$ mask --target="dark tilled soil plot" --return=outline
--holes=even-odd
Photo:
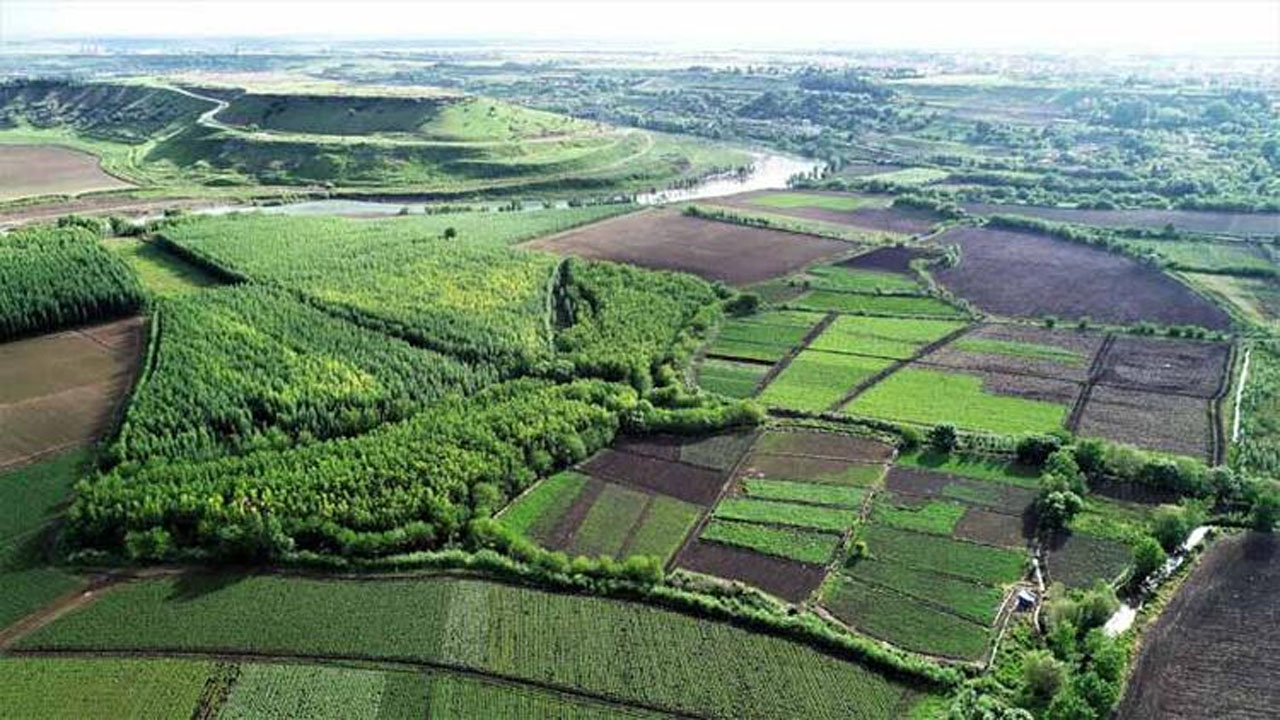
[[[726,479],[723,473],[703,468],[615,450],[604,450],[581,465],[582,470],[593,476],[664,494],[699,505],[709,506],[715,502]]]
[[[1230,316],[1171,277],[1128,258],[1103,250],[1039,234],[965,227],[950,230],[938,238],[938,244],[958,244],[963,257],[956,267],[938,270],[935,274],[939,281],[956,294],[968,299],[984,311],[1007,316],[1055,316],[1072,319],[1086,317],[1109,323],[1126,324],[1148,321],[1166,325],[1197,325],[1219,331],[1230,327]]]
[[[946,498],[985,508],[1008,515],[1021,515],[1034,504],[1038,492],[1032,489],[972,479],[940,472],[904,466],[895,466],[889,469],[885,484],[886,488],[895,493],[914,495],[929,498]]]
[[[1179,395],[1170,395],[1098,385],[1094,387],[1084,407],[1076,433],[1084,437],[1099,437],[1142,447],[1206,459],[1211,455],[1212,432],[1209,413],[1209,400]]]
[[[803,430],[769,431],[758,440],[756,450],[776,454],[796,454],[868,462],[886,462],[894,455],[894,448],[888,444],[854,435]]]
[[[987,324],[965,334],[963,340],[1029,343],[1067,351],[1077,356],[1077,360],[1060,360],[995,352],[977,353],[962,348],[960,343],[949,343],[922,358],[922,362],[968,371],[976,370],[1001,373],[1029,374],[1080,382],[1087,380],[1092,359],[1102,344],[1105,336],[1099,333],[1020,326]]]
[[[1148,209],[1126,210],[1103,210],[988,204],[963,204],[968,213],[981,215],[1010,214],[1061,222],[1067,222],[1112,227],[1162,228],[1171,223],[1176,229],[1191,232],[1253,236],[1280,236],[1280,214]]]
[[[646,436],[644,437],[618,437],[611,447],[615,450],[674,462],[680,461],[680,451],[683,443],[681,438],[670,436]]]
[[[756,196],[779,194],[777,190],[751,192],[712,200],[714,204],[753,212],[788,216],[846,225],[866,230],[907,235],[920,235],[928,233],[943,218],[927,210],[900,208],[864,208],[852,210],[838,210],[816,207],[777,207],[759,204],[751,200]],[[804,194],[820,194],[849,197],[848,193],[804,190]]]
[[[742,475],[816,483],[858,486],[869,486],[875,484],[885,469],[882,464],[823,457],[766,453],[754,451],[744,462],[741,471]]]
[[[904,246],[890,246],[879,248],[840,262],[836,265],[846,268],[906,274],[911,272],[910,264],[914,259],[930,257],[934,254],[920,249]]]
[[[0,344],[0,468],[19,465],[63,449],[91,442],[110,429],[117,411],[131,389],[145,343],[145,323],[140,317],[110,323]]]
[[[1029,375],[973,370],[965,370],[968,373],[982,378],[984,392],[1064,405],[1071,405],[1082,388],[1082,383],[1065,380]]]
[[[1089,493],[1119,501],[1149,505],[1170,504],[1177,504],[1182,495],[1175,491],[1152,487],[1141,483],[1115,480],[1100,480],[1095,478],[1090,480],[1089,487]]]
[[[982,544],[1004,547],[1022,547],[1035,532],[1035,519],[1033,514],[1015,515],[994,512],[976,507],[969,507],[961,518],[954,531],[954,537]]]
[[[1280,701],[1280,635],[1276,599],[1280,592],[1280,548],[1274,535],[1250,534],[1223,539],[1209,549],[1200,564],[1145,637],[1117,716],[1123,720],[1199,720],[1203,718],[1229,718],[1237,720],[1259,720],[1275,718]]]
[[[1113,540],[1077,534],[1057,536],[1049,541],[1047,561],[1048,579],[1052,582],[1061,582],[1069,588],[1087,587],[1099,580],[1110,582],[1122,573],[1132,561],[1132,553],[1127,545]]]
[[[706,574],[747,583],[791,602],[799,602],[809,596],[821,583],[825,574],[825,568],[761,554],[712,542],[698,540],[689,544],[677,560],[676,566]]]
[[[34,145],[0,145],[0,200],[43,195],[74,194],[92,190],[106,190],[132,187],[133,186],[101,170],[99,158],[91,154],[62,147]]]
[[[1120,336],[1115,339],[1103,362],[1097,381],[1101,383],[1158,392],[1177,392],[1208,398],[1216,395],[1224,379],[1230,354],[1230,346],[1226,344],[1127,336]]]
[[[650,268],[690,272],[705,278],[737,285],[750,284],[789,274],[812,263],[836,258],[855,249],[850,243],[829,239],[688,217],[673,210],[651,210],[630,214],[527,243],[521,247],[589,258],[624,262]]]

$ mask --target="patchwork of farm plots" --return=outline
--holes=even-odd
[[[500,516],[501,522],[545,546],[573,555],[625,557],[644,554],[669,561],[720,493],[729,472],[752,440],[750,432],[689,441],[677,438],[620,439],[612,448],[602,451],[579,466],[546,479],[511,504]]]
[[[929,233],[943,218],[926,210],[892,207],[890,197],[823,191],[758,191],[709,200],[715,205],[747,211],[760,210],[796,218],[848,226],[879,234],[883,237],[899,239]],[[885,176],[886,181],[895,179]]]
[[[803,272],[759,286],[758,291],[772,298],[774,302],[788,308],[829,312],[892,316],[957,318],[966,315],[962,309],[928,293],[920,277],[904,262],[898,267],[902,251],[911,259],[929,255],[890,245],[835,263],[810,267]],[[884,263],[891,267],[880,267]]]

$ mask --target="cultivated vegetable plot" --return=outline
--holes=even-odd
[[[0,704],[6,716],[17,718],[68,718],[105,717],[134,719],[172,717],[191,717],[195,712],[213,663],[183,660],[138,660],[35,657],[31,658],[0,658],[0,673],[5,679],[0,685]]]
[[[23,640],[22,647],[130,650],[239,651],[301,655],[339,654],[374,659],[439,662],[622,701],[717,718],[886,718],[917,699],[915,692],[859,665],[840,660],[791,641],[643,605],[586,596],[560,594],[479,581],[455,579],[353,581],[253,576],[229,584],[221,577],[183,579],[156,579],[119,587],[86,608],[66,616]],[[150,619],[144,626],[131,622],[140,612]]]
[[[805,337],[823,318],[821,314],[792,311],[767,311],[755,315],[727,320],[716,339],[708,349],[709,356],[742,360],[752,360],[771,364],[778,361],[792,349],[800,344]]]

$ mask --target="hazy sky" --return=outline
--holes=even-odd
[[[0,0],[0,41],[48,37],[99,38],[118,36],[244,36],[317,38],[467,38],[591,39],[631,45],[664,42],[715,49],[733,47],[828,48],[1021,49],[1067,50],[1264,52],[1280,57],[1280,0],[1206,1],[1006,0],[1002,2],[931,1],[725,2],[678,1],[474,2],[331,2],[324,0],[191,0],[187,2],[152,0]]]

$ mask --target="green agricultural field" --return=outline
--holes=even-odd
[[[0,657],[0,707],[6,717],[57,720],[81,720],[85,718],[118,718],[122,720],[150,720],[154,718],[187,718],[193,716],[213,666],[211,662],[165,659],[146,660],[37,657],[28,658]]]
[[[633,529],[633,533],[624,551],[626,555],[643,555],[656,557],[665,563],[678,551],[702,515],[702,510],[699,506],[662,495],[655,495],[639,525]]]
[[[507,507],[500,516],[501,522],[510,529],[536,539],[546,538],[584,488],[589,479],[586,475],[573,471],[563,471],[543,480]]]
[[[786,304],[802,309],[858,314],[924,317],[962,317],[963,313],[959,309],[936,298],[928,296],[914,296],[880,295],[872,293],[861,293],[841,292],[818,289]]]
[[[423,708],[426,713],[408,714],[393,717],[426,717],[432,720],[471,720],[475,718],[490,720],[640,720],[644,719],[657,720],[667,715],[600,702],[591,702],[585,699],[541,690],[531,687],[520,687],[483,680],[475,677],[458,674],[438,674],[431,676],[429,688],[424,682],[423,688],[429,692],[429,702],[424,698]],[[388,716],[380,715],[379,720]]]
[[[1126,239],[1123,243],[1128,246],[1154,252],[1167,260],[1179,269],[1194,272],[1203,272],[1219,274],[1244,273],[1274,273],[1279,269],[1254,245],[1242,242],[1224,242]]]
[[[698,384],[706,390],[734,398],[748,398],[755,394],[760,381],[769,370],[767,365],[736,362],[714,358],[707,358],[698,367]]]
[[[727,319],[713,343],[708,348],[708,354],[768,362],[772,363],[780,359],[806,335],[822,318],[820,314],[794,311],[774,310],[745,317]]]
[[[1082,355],[1059,347],[1034,343],[1014,341],[961,337],[949,346],[962,351],[977,354],[1014,356],[1037,360],[1044,360],[1071,365],[1083,365],[1089,358]]]
[[[45,556],[49,539],[43,534],[49,524],[59,516],[61,508],[89,461],[89,451],[74,450],[48,460],[0,474],[0,629],[7,626],[56,598],[82,585],[81,581],[66,571],[46,566],[48,561]]]
[[[762,523],[786,525],[828,531],[841,532],[852,526],[857,521],[857,513],[849,510],[746,497],[724,499],[718,504],[713,513],[716,518]]]
[[[753,478],[747,478],[743,482],[748,497],[761,499],[812,503],[850,508],[860,508],[867,491],[860,487],[847,487],[832,485]]]
[[[1046,433],[1062,428],[1068,409],[1066,405],[986,393],[981,378],[976,376],[909,367],[899,370],[865,391],[844,407],[846,412],[891,420],[929,425],[951,423],[963,428],[1003,434],[1034,432]]]
[[[859,537],[866,541],[872,558],[883,562],[900,564],[908,568],[939,573],[995,586],[1011,583],[1022,577],[1028,562],[1023,552],[991,547],[925,534],[895,529],[873,524],[863,529]]]
[[[613,483],[606,483],[603,490],[591,507],[573,537],[568,549],[571,554],[596,557],[601,555],[616,556],[620,555],[631,530],[644,513],[649,495]]]
[[[786,368],[766,386],[758,398],[763,404],[817,412],[825,411],[840,400],[860,382],[891,365],[893,361],[886,359],[824,352],[815,350],[804,350],[798,354]]]
[[[1206,293],[1218,299],[1246,321],[1271,330],[1280,329],[1280,284],[1271,279],[1202,273],[1179,273],[1183,277]]]
[[[148,580],[119,587],[82,610],[69,614],[24,639],[20,647],[253,652],[298,655],[336,654],[374,659],[443,663],[680,712],[718,718],[888,718],[912,691],[860,666],[785,640],[648,606],[455,578],[372,581],[321,580],[275,576],[197,576]]]
[[[966,509],[965,505],[957,503],[932,500],[918,506],[896,506],[892,504],[892,499],[886,500],[878,496],[872,515],[873,521],[894,528],[945,536],[951,536]]]
[[[249,720],[261,718],[313,718],[317,720],[345,720],[349,718],[379,718],[389,674],[382,671],[322,666],[246,663],[241,666],[239,674],[218,717],[227,720]],[[424,679],[408,675],[425,687]],[[421,692],[421,699],[425,710],[426,692]]]
[[[840,211],[850,211],[865,208],[875,208],[886,207],[888,202],[882,198],[861,196],[795,192],[782,192],[752,197],[750,203],[766,207],[789,209],[796,208],[816,208]]]
[[[896,273],[857,269],[830,265],[814,267],[806,271],[806,279],[811,287],[827,290],[870,293],[883,292],[918,293],[921,289],[920,283],[912,277]]]
[[[727,520],[713,520],[706,527],[699,538],[747,548],[765,554],[815,564],[824,564],[829,561],[840,543],[840,535],[828,533],[791,529]]]
[[[751,456],[748,465],[752,470],[752,475],[773,480],[782,480],[830,486],[851,486],[859,488],[867,488],[879,485],[885,473],[885,466],[879,463],[835,461],[824,458],[801,457],[792,455],[777,455],[760,452]]]
[[[1040,472],[1037,468],[1019,465],[1003,459],[986,456],[961,454],[957,453],[940,454],[927,450],[916,450],[899,454],[895,460],[895,464],[958,475],[971,478],[1032,489],[1038,489]]]
[[[860,179],[875,181],[900,186],[912,187],[941,181],[947,178],[949,173],[945,171],[932,168],[906,168],[893,171],[864,176]]]
[[[679,458],[681,462],[701,467],[719,470],[730,470],[752,445],[756,436],[752,431],[737,430],[684,441],[679,450]]]
[[[990,631],[984,626],[938,610],[890,590],[862,583],[842,576],[838,578],[824,600],[824,604],[837,616],[861,631],[907,649],[929,654],[968,659],[980,659],[986,650],[990,639]]]
[[[192,264],[161,248],[158,244],[133,238],[115,238],[105,241],[106,247],[130,264],[145,289],[157,296],[166,297],[177,296],[221,283],[219,279],[197,265]]]
[[[943,320],[884,318],[864,316],[840,316],[820,335],[808,347],[815,350],[861,354],[899,359],[907,359],[913,356],[920,348],[964,327],[964,322]]]
[[[971,581],[952,578],[930,572],[915,570],[898,563],[884,562],[872,559],[861,559],[844,572],[866,584],[881,586],[917,598],[984,625],[989,626],[995,622],[1003,594],[1000,588]]]

